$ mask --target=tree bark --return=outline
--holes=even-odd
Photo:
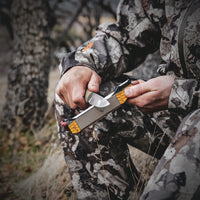
[[[48,1],[40,0],[14,0],[11,9],[12,15],[13,35],[14,33],[13,53],[12,64],[9,71],[8,76],[7,102],[6,103],[3,110],[3,124],[9,131],[18,130],[25,130],[31,128],[32,131],[35,131],[42,126],[44,117],[48,106],[47,99],[48,83],[48,79],[50,64],[50,43],[49,34],[50,32],[48,24]]]

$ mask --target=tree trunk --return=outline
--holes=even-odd
[[[8,75],[7,101],[4,107],[3,112],[4,119],[3,120],[3,124],[9,131],[18,130],[25,130],[31,128],[32,131],[36,130],[42,126],[45,113],[48,106],[47,99],[48,83],[48,79],[50,64],[50,48],[49,29],[47,16],[48,12],[48,1],[40,0],[14,0],[12,4],[12,21],[14,37],[13,50],[13,60]]]

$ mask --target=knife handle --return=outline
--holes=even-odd
[[[85,102],[88,103],[90,98],[93,93],[93,92],[88,89],[86,89],[85,96]]]

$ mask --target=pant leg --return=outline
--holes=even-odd
[[[200,108],[199,110],[194,111],[185,117],[177,131],[176,135],[167,149],[159,162],[144,191],[143,195],[141,196],[141,200],[162,200],[166,199],[187,200],[195,200],[199,199],[200,195]]]
[[[156,120],[151,115],[145,115],[135,107],[131,107],[127,105],[123,105],[120,109],[109,114],[102,120],[91,127],[83,131],[79,134],[73,135],[68,132],[63,130],[59,123],[62,119],[66,118],[69,119],[75,115],[75,111],[69,109],[57,96],[55,106],[60,138],[64,151],[65,158],[70,172],[74,188],[77,192],[77,199],[127,199],[134,187],[137,183],[138,175],[137,171],[131,162],[127,145],[128,143],[154,156],[155,149],[157,149],[156,155],[159,159],[169,143],[169,137],[165,133],[166,137],[163,137],[164,132],[160,126],[156,124]],[[113,82],[103,86],[101,93],[105,95],[114,89],[116,85]],[[165,114],[161,112],[161,116],[165,119]],[[162,143],[159,142],[162,137]],[[158,142],[160,148],[157,148]]]
[[[79,134],[75,135],[63,130],[59,123],[63,118],[70,118],[74,111],[70,110],[67,106],[57,101],[56,106],[57,118],[60,140],[63,147],[65,159],[72,179],[72,182],[77,194],[77,199],[85,199],[89,200],[102,199],[127,199],[135,181],[136,183],[137,172],[133,165],[131,164],[127,145],[119,135],[114,136],[110,134],[105,130],[93,126],[84,130]]]

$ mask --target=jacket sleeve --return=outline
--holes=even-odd
[[[176,78],[171,91],[169,100],[168,107],[171,111],[179,113],[186,114],[200,107],[200,81],[196,79],[184,79]]]
[[[151,53],[158,49],[160,40],[160,32],[156,25],[148,18],[146,14],[140,1],[135,0],[124,0],[119,3],[117,14],[117,22],[112,24],[103,24],[98,27],[96,31],[96,35],[91,39],[80,46],[77,50],[66,55],[63,59],[61,63],[61,74],[65,73],[67,70],[73,66],[81,65],[89,67],[96,71],[102,78],[103,80],[117,77],[123,73],[131,70],[138,66],[142,62],[143,62],[147,54]]]

